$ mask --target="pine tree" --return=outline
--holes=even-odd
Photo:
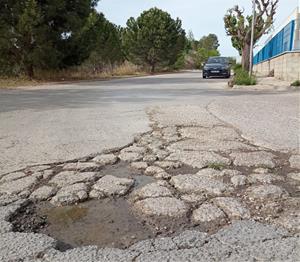
[[[131,18],[127,21],[127,26],[123,35],[123,42],[125,47],[127,58],[131,61],[137,64],[150,66],[150,70],[153,74],[157,66],[171,66],[175,64],[185,46],[185,33],[181,26],[182,26],[181,22],[178,18],[174,21],[168,13],[156,8],[153,8],[144,12],[137,19]]]

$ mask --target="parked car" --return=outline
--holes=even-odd
[[[210,57],[207,62],[204,66],[203,71],[203,78],[216,77],[221,77],[230,78],[231,74],[231,67],[229,61],[229,59],[225,57]]]

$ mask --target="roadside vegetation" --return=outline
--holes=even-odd
[[[187,36],[182,27],[182,21],[178,18],[174,19],[168,13],[156,8],[145,11],[137,18],[129,17],[126,27],[122,28],[108,21],[103,13],[98,12],[96,8],[98,0],[74,0],[53,1],[31,0],[3,0],[1,4],[0,17],[0,87],[37,84],[47,81],[59,81],[97,79],[131,75],[144,75],[149,73],[162,72],[184,69],[201,69],[206,61],[211,56],[219,56],[219,44],[217,36],[213,34],[204,37],[196,41],[191,31]]]
[[[244,70],[241,64],[237,64],[233,66],[234,76],[232,81],[233,83],[233,85],[256,85],[257,81],[255,76],[250,76],[248,71]]]
[[[218,37],[214,34],[210,34],[206,36],[203,36],[200,40],[196,40],[193,34],[190,30],[186,39],[186,44],[185,48],[175,65],[175,69],[202,69],[205,63],[209,57],[216,56],[220,56],[220,52],[218,51],[219,43]]]
[[[292,87],[300,87],[300,80],[297,80],[293,82],[291,84]]]

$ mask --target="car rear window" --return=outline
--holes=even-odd
[[[228,59],[223,57],[212,57],[210,58],[209,58],[207,63],[211,64],[216,63],[226,64],[228,63]]]

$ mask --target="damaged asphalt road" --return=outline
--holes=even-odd
[[[109,146],[104,146],[100,139],[95,152],[85,140],[77,141],[78,145],[90,149],[89,153],[74,158],[67,154],[59,159],[50,149],[48,161],[43,161],[34,154],[30,158],[21,151],[15,155],[17,165],[1,162],[3,168],[0,177],[0,261],[180,261],[297,261],[299,256],[300,208],[300,172],[297,133],[290,138],[285,137],[284,130],[288,127],[296,128],[298,119],[293,117],[297,112],[291,112],[299,93],[245,94],[236,95],[221,89],[222,81],[216,80],[208,84],[198,82],[197,74],[189,74],[133,79],[139,86],[132,87],[138,92],[140,85],[152,85],[161,78],[161,84],[167,89],[172,85],[184,94],[160,104],[156,102],[141,103],[135,113],[142,112],[146,118],[141,117],[145,130],[136,130],[136,135],[127,130],[126,134],[122,133],[130,119],[123,116],[119,137],[127,137],[122,144],[117,140]],[[46,228],[34,227],[35,215],[30,208],[45,203],[53,208],[62,207],[72,207],[92,201],[103,203],[111,198],[127,202],[126,207],[140,223],[153,232],[148,236],[133,238],[126,247],[119,248],[112,245],[75,244],[47,229],[48,217],[45,218]],[[223,103],[225,113],[230,108],[235,108],[235,95],[244,100],[242,113],[246,103],[252,111],[247,120],[242,116],[225,120],[219,115]],[[287,127],[280,127],[277,122],[272,123],[273,131],[282,132],[282,139],[276,140],[276,134],[271,134],[271,128],[259,123],[262,119],[269,121],[273,119],[285,118]],[[182,91],[188,81],[195,88],[207,88],[201,96],[193,96]],[[267,115],[277,99],[290,99],[290,103],[284,105],[267,119]],[[263,112],[250,106],[269,97],[269,107]],[[0,117],[13,117],[16,112],[22,115],[26,110],[2,112]],[[33,224],[20,227],[20,221]],[[165,89],[161,99],[168,100]],[[255,114],[260,114],[262,118],[254,118]],[[15,144],[12,148],[17,149],[21,145]],[[88,113],[84,119],[88,119],[92,116]],[[14,151],[8,151],[6,158]],[[248,129],[243,126],[248,121]],[[66,245],[62,249],[62,239]],[[205,94],[215,93],[213,97]],[[110,85],[115,81],[102,84]],[[133,129],[142,127],[137,124]],[[56,148],[57,155],[62,153]],[[84,134],[78,131],[78,137]],[[111,137],[113,132],[105,134]],[[22,136],[16,131],[15,136]],[[123,83],[127,80],[116,80]],[[32,149],[31,143],[27,150]],[[57,112],[53,109],[54,117]],[[43,146],[38,149],[42,152]]]

